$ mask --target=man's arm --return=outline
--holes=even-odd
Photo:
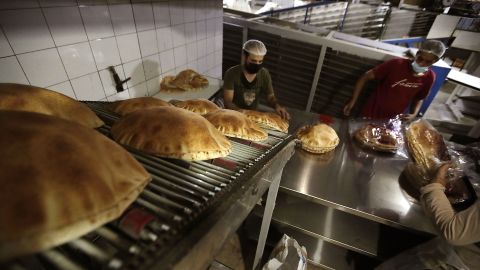
[[[357,81],[355,85],[352,97],[349,101],[345,106],[343,111],[345,116],[349,116],[353,107],[354,107],[356,103],[359,96],[363,90],[365,83],[368,81],[375,79],[375,76],[373,70],[369,70],[360,77]]]
[[[278,103],[278,102],[273,93],[271,93],[267,96],[267,100],[270,106],[274,108],[275,110],[283,119],[290,120],[290,116],[286,109]]]
[[[400,115],[403,120],[407,120],[409,121],[414,119],[418,113],[423,103],[423,100],[414,100],[411,105],[409,114],[404,114]]]
[[[224,89],[224,103],[226,108],[229,109],[235,110],[239,110],[240,108],[233,103],[234,91],[235,90],[229,89]]]
[[[421,188],[421,199],[424,210],[432,219],[444,238],[452,245],[467,245],[480,241],[480,202],[476,202],[465,210],[459,212],[455,212],[444,192],[447,181],[447,169],[449,168],[449,164],[444,164],[439,169],[436,176],[431,183]]]

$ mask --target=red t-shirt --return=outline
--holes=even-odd
[[[415,76],[411,67],[411,60],[399,58],[385,62],[375,67],[373,71],[376,80],[380,82],[379,86],[375,90],[368,99],[361,112],[362,116],[376,119],[385,118],[391,118],[404,112],[413,100],[421,100],[427,97],[430,89],[435,79],[435,73],[430,69],[422,76]]]

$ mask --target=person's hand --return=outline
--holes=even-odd
[[[290,120],[290,116],[286,109],[283,107],[279,105],[276,105],[275,107],[275,111],[283,118],[281,119]]]
[[[432,183],[438,183],[444,185],[442,186],[446,186],[448,181],[448,176],[447,178],[448,170],[452,164],[449,162],[442,164],[437,170],[436,174],[432,181]]]
[[[343,112],[345,116],[350,116],[351,111],[355,104],[355,101],[351,100],[349,102],[348,101],[344,107]]]
[[[401,120],[406,121],[408,122],[413,120],[416,116],[415,114],[400,114],[399,116]]]

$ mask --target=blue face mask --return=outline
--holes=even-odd
[[[417,64],[416,61],[413,61],[411,65],[414,72],[418,74],[419,73],[424,73],[428,71],[429,67],[422,67]]]

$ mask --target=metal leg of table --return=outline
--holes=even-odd
[[[257,269],[259,263],[263,255],[265,245],[272,217],[278,191],[280,185],[281,177],[281,172],[280,176],[276,177],[272,182],[269,189],[265,209],[263,215],[262,221],[261,228],[258,241],[254,260],[253,269]]]

